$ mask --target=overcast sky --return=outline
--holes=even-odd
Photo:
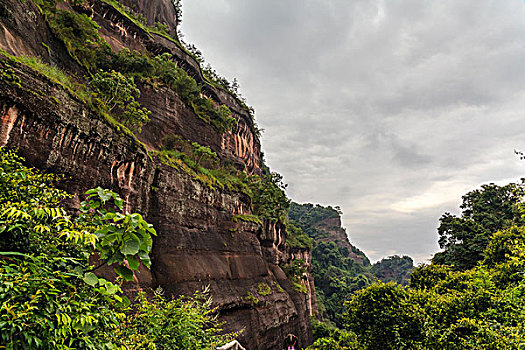
[[[230,80],[237,77],[243,94],[256,111],[256,121],[264,130],[262,144],[267,162],[272,169],[281,173],[288,184],[288,194],[294,201],[342,206],[343,220],[351,242],[362,250],[374,261],[393,254],[412,256],[416,262],[424,262],[438,250],[436,229],[445,210],[457,213],[462,195],[484,183],[493,182],[500,184],[515,182],[524,175],[525,163],[517,159],[512,150],[525,148],[525,3],[519,0],[183,0],[183,31],[187,42],[195,44],[218,72]]]

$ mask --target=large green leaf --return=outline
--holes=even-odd
[[[140,264],[139,260],[138,260],[134,258],[128,258],[128,263],[131,270],[137,270]]]
[[[114,268],[114,270],[118,275],[122,277],[127,281],[131,281],[133,278],[133,271],[128,268],[122,265],[117,266],[119,267]]]
[[[98,278],[94,273],[90,272],[89,272],[84,275],[83,280],[86,283],[91,286],[95,286],[98,282]]]
[[[125,241],[121,249],[119,250],[125,255],[134,255],[138,253],[140,245],[139,244],[136,240],[132,239]]]

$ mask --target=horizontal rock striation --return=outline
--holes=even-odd
[[[238,122],[236,130],[221,135],[197,116],[177,95],[167,89],[141,85],[141,103],[153,111],[150,122],[139,137],[143,144],[132,135],[121,132],[68,89],[37,72],[0,55],[1,72],[11,71],[10,76],[0,75],[0,146],[16,148],[29,164],[43,170],[66,175],[59,186],[72,193],[82,193],[91,187],[99,186],[115,190],[124,198],[126,210],[142,213],[155,227],[158,234],[154,241],[151,272],[142,268],[136,276],[136,287],[161,286],[168,295],[190,294],[209,285],[211,294],[228,331],[244,330],[239,340],[250,349],[278,349],[287,333],[298,335],[301,345],[308,345],[312,339],[308,316],[316,310],[313,287],[307,280],[308,294],[297,293],[279,265],[299,256],[308,261],[308,252],[291,251],[285,246],[286,233],[283,224],[266,222],[262,225],[234,219],[235,215],[252,213],[250,199],[244,194],[213,189],[194,179],[182,170],[162,164],[147,151],[160,147],[159,138],[168,134],[178,134],[189,140],[210,146],[223,159],[233,160],[249,173],[260,175],[262,167],[260,145],[250,116],[230,94],[207,85],[205,92],[231,108]],[[77,64],[67,59],[67,52],[48,30],[32,1],[7,0],[0,5],[9,9],[9,19],[0,11],[0,48],[13,54],[37,55],[73,72]],[[157,47],[159,52],[170,51],[189,67],[194,67],[195,62],[171,41],[146,34],[141,28],[136,27],[107,4],[97,1],[85,8],[100,25],[108,42],[117,47],[146,48]],[[40,34],[35,40],[22,40],[30,35],[31,25],[23,25],[21,16],[28,11],[34,13],[33,23]],[[78,197],[70,202],[71,207],[78,205]],[[197,78],[203,78],[199,70],[194,72]],[[42,42],[51,49],[42,50]],[[119,25],[127,31],[117,31]]]

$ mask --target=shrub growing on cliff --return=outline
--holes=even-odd
[[[302,229],[296,226],[290,221],[287,225],[287,232],[286,241],[287,245],[293,248],[307,248],[311,250],[313,249],[313,239],[309,237],[304,233]]]
[[[109,56],[111,52],[111,48],[100,36],[98,32],[99,28],[98,24],[92,20],[85,14],[80,14],[72,11],[68,11],[57,9],[54,1],[43,0],[41,6],[48,24],[55,35],[63,41],[69,53],[77,62],[90,71],[97,69],[97,63],[106,60]]]
[[[290,201],[284,192],[287,186],[283,181],[282,175],[274,172],[269,175],[265,175],[262,179],[258,177],[253,177],[251,184],[251,193],[253,212],[260,217],[275,221],[285,222],[287,219],[287,212]]]
[[[145,108],[141,107],[137,100],[140,96],[140,92],[135,85],[133,78],[128,78],[119,72],[114,71],[106,72],[101,71],[93,76],[89,84],[90,88],[96,93],[96,98],[102,102],[102,106],[111,114],[115,116],[126,127],[135,132],[140,132],[142,125],[150,120],[149,117],[150,111]]]
[[[12,56],[0,48],[0,69],[3,71],[0,74],[0,79],[9,81],[18,87],[21,87],[20,80],[15,69],[13,69],[16,62],[28,67],[38,72],[68,90],[82,100],[87,100],[90,98],[90,94],[85,85],[76,83],[72,78],[63,71],[42,61],[39,57],[27,56]]]
[[[306,274],[307,272],[307,267],[305,261],[302,259],[296,259],[298,260],[293,260],[288,264],[281,266],[283,270],[292,283],[293,288],[298,292],[303,293],[307,293],[307,288],[300,282],[308,280]]]
[[[169,135],[163,138],[163,150],[160,152],[151,152],[158,155],[161,162],[169,166],[180,169],[211,189],[217,189],[242,192],[250,195],[250,177],[229,163],[220,162],[216,153],[211,150],[208,146],[202,146],[197,143],[188,141],[177,135]]]
[[[211,99],[202,95],[201,89],[193,77],[189,76],[187,72],[180,68],[169,53],[164,53],[151,58],[146,55],[139,52],[133,52],[128,49],[123,49],[117,54],[113,54],[111,58],[103,67],[108,70],[113,69],[117,70],[127,75],[136,77],[154,84],[162,83],[168,86],[180,96],[182,100],[188,104],[202,120],[214,126],[216,130],[222,133],[233,129],[237,122],[229,108],[224,105],[219,105]]]

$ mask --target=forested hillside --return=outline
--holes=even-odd
[[[344,324],[344,301],[350,300],[353,293],[370,285],[377,280],[388,282],[392,281],[405,285],[413,268],[412,258],[395,256],[385,258],[373,265],[363,252],[349,242],[346,232],[341,226],[341,210],[333,208],[310,204],[299,204],[292,202],[289,209],[290,224],[293,228],[294,235],[288,238],[294,242],[301,242],[313,246],[312,263],[312,274],[314,278],[318,299],[319,310],[324,320],[335,324],[340,327]]]
[[[376,283],[356,293],[348,304],[344,305],[343,328],[339,330],[320,325],[316,327],[316,340],[311,349],[392,349],[523,349],[525,345],[525,228],[522,220],[525,210],[523,203],[523,184],[511,184],[504,186],[489,184],[463,195],[462,214],[459,218],[446,212],[440,219],[440,244],[444,250],[436,254],[431,264],[420,266],[412,272],[409,285],[405,288],[395,283]]]

